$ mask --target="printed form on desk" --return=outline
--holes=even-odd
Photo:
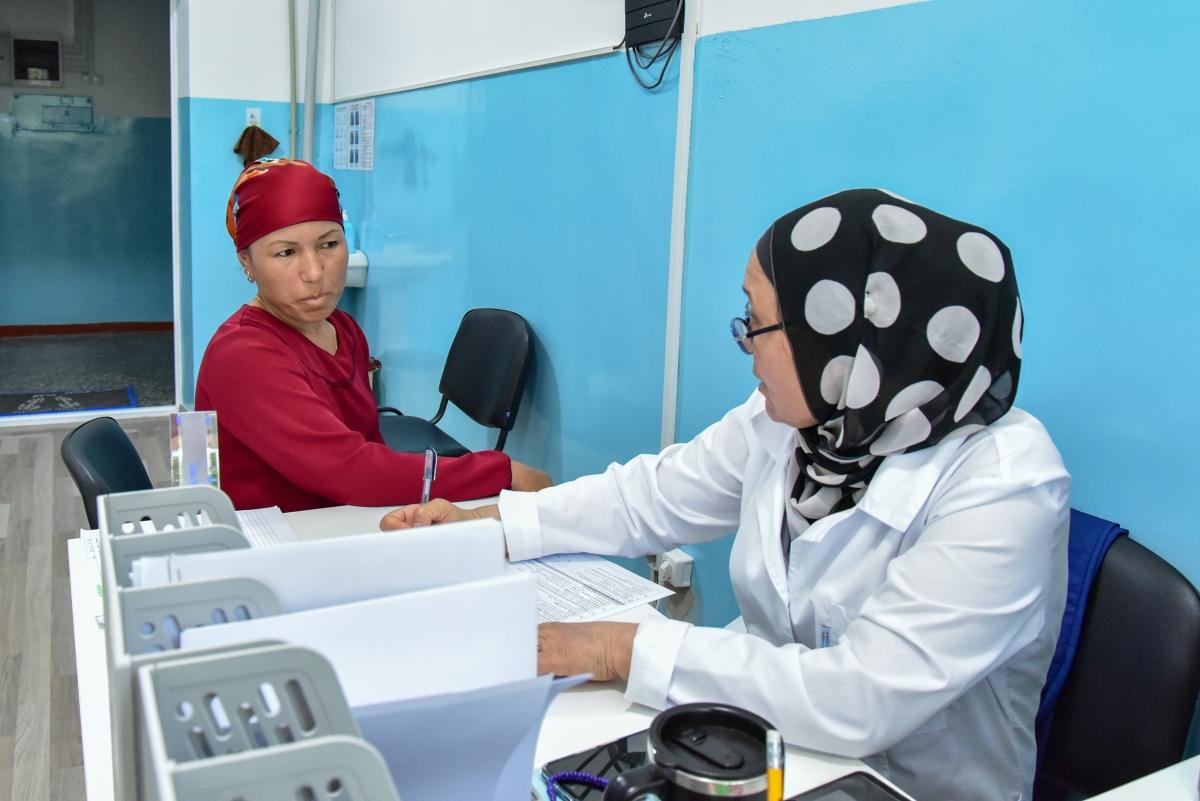
[[[297,536],[278,506],[265,508],[239,511],[236,512],[243,533],[253,548],[269,547],[273,545],[296,542]]]
[[[582,554],[565,554],[512,563],[510,569],[531,574],[536,578],[538,598],[538,622],[583,622],[600,620],[619,612],[671,596],[672,591],[601,557]]]

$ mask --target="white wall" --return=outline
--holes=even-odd
[[[337,24],[332,52],[338,62],[334,75],[333,98],[338,100],[412,88],[606,50],[622,39],[625,4],[617,0],[442,0],[425,4],[391,0],[336,0]],[[886,8],[924,0],[691,0],[698,36]],[[236,5],[230,0],[221,0],[213,5]]]
[[[701,0],[702,4],[699,19],[698,35],[705,35],[810,19],[835,16],[924,1],[920,0]]]
[[[337,18],[335,96],[338,100],[392,92],[610,51],[623,39],[625,14],[623,0],[435,0],[423,3],[392,0],[337,0]]]
[[[517,13],[516,5],[495,6],[493,0],[459,0],[455,3],[436,2],[417,9],[411,3],[386,0],[312,0],[322,3],[317,102],[417,86],[615,44],[622,34],[623,4],[617,0],[576,0],[574,4],[543,0],[520,0],[522,12],[541,7],[542,13]],[[286,102],[289,98],[288,0],[179,0],[180,52],[180,97],[189,97]],[[876,9],[920,0],[695,0],[698,5],[698,33],[702,35]],[[296,0],[297,96],[302,100],[309,0]],[[50,6],[68,6],[72,0],[44,0]],[[342,23],[340,34],[335,29],[335,10]],[[542,23],[531,29],[528,20],[540,18]],[[539,37],[538,30],[561,33]],[[340,66],[334,72],[335,49]],[[37,0],[18,0],[26,5]]]
[[[179,0],[178,20],[180,28],[179,95],[185,97],[288,102],[290,98],[289,76],[288,17],[289,0]],[[332,82],[333,0],[314,0],[322,3],[320,26],[321,32],[318,54],[318,103],[330,103]],[[307,35],[308,0],[295,0],[297,101],[303,102]]]
[[[169,74],[169,3],[164,0],[94,0],[94,72],[103,78],[100,85],[84,85],[80,73],[65,73],[63,86],[47,88],[0,86],[0,112],[10,112],[13,94],[20,93],[87,95],[93,97],[94,114],[106,116],[170,117]],[[4,0],[0,5],[0,31],[61,36],[65,44],[72,43],[74,35],[74,0]]]

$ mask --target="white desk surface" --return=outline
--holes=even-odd
[[[296,512],[285,513],[285,517],[300,541],[305,541],[340,536],[348,536],[379,531],[379,523],[383,516],[397,507],[393,505],[380,507],[342,506]],[[497,496],[455,503],[461,508],[474,508],[496,503]]]
[[[78,689],[79,706],[86,799],[111,801],[114,793],[106,649],[103,630],[97,621],[103,614],[103,603],[98,587],[98,571],[91,565],[83,539],[70,539],[67,544]]]
[[[67,542],[75,641],[86,796],[89,801],[113,801],[110,721],[104,636],[96,618],[103,613],[102,602],[95,586],[94,573],[81,538]],[[552,703],[542,724],[536,751],[535,764],[541,764],[647,728],[656,711],[625,701],[621,682],[589,683],[564,692]],[[389,508],[341,507],[286,514],[300,540],[357,534],[378,530],[378,521]],[[785,769],[785,797],[796,794],[855,771],[875,773],[857,760],[830,756],[788,747]],[[612,619],[635,621],[657,613],[650,606],[617,615]],[[1194,794],[1178,798],[1194,799]]]

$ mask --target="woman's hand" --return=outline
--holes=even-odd
[[[517,491],[534,492],[552,486],[553,482],[547,473],[512,459],[512,480],[511,489]]]
[[[592,623],[546,623],[538,626],[538,652],[537,673],[551,672],[557,675],[572,675],[580,673],[592,673],[594,681],[605,681],[617,678],[627,679],[630,671],[633,643],[637,628],[635,623],[596,622]]]
[[[380,527],[382,531],[426,526],[488,518],[501,519],[497,504],[473,509],[464,509],[442,499],[437,499],[424,504],[414,504],[401,507],[386,514],[380,521]]]

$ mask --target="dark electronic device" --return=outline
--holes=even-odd
[[[563,772],[583,772],[611,780],[621,773],[641,766],[646,763],[647,731],[641,731],[596,747],[550,762],[543,766],[541,771],[544,779]],[[560,801],[600,801],[604,790],[569,784],[555,788]]]
[[[642,731],[548,763],[541,770],[544,780],[556,774],[570,771],[591,773],[611,781],[618,775],[643,765],[646,761],[647,731]],[[872,776],[863,772],[855,772],[813,789],[787,799],[787,801],[908,801],[899,795]],[[578,785],[568,784],[555,788],[560,801],[600,801],[604,790]]]
[[[807,792],[792,797],[786,801],[907,801],[903,796],[899,795],[872,776],[863,772],[856,772],[842,777]]]
[[[677,12],[681,15],[680,6],[684,0],[625,0],[626,21],[625,26],[625,43],[627,47],[633,47],[678,36],[682,25],[682,20],[676,21]]]

